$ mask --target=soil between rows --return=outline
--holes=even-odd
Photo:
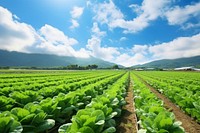
[[[164,104],[165,108],[171,110],[174,114],[176,118],[176,120],[180,121],[182,122],[182,126],[185,130],[186,133],[200,133],[200,125],[189,116],[186,114],[178,107],[166,97],[160,93],[146,82],[146,81],[137,75],[136,75],[154,94],[164,102]]]
[[[137,119],[135,111],[135,108],[133,104],[133,86],[131,81],[130,81],[128,90],[127,95],[125,99],[126,100],[126,104],[122,109],[122,115],[118,121],[119,123],[117,127],[116,126],[117,130],[117,133],[137,133],[138,128],[137,127]]]

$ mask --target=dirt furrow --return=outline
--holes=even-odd
[[[136,76],[140,79],[141,79],[144,84],[155,94],[156,94],[158,98],[160,98],[163,102],[164,100],[164,104],[165,108],[171,110],[174,114],[176,118],[176,120],[180,121],[182,122],[182,126],[185,130],[185,132],[190,133],[200,133],[200,125],[189,116],[186,114],[178,107],[165,96],[160,93],[146,82],[146,81],[137,75]]]
[[[133,86],[131,81],[130,81],[128,90],[127,95],[125,99],[126,100],[126,104],[123,108],[122,115],[120,118],[119,122],[119,126],[117,128],[117,133],[137,133],[138,128],[137,127],[137,119],[135,111],[135,108],[133,104]]]

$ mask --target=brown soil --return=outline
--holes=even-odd
[[[178,107],[166,97],[160,93],[151,86],[148,84],[147,83],[147,82],[137,75],[146,85],[153,93],[157,95],[157,97],[161,99],[163,102],[164,100],[164,105],[166,109],[168,109],[173,112],[176,118],[176,120],[180,121],[182,122],[182,126],[185,130],[186,133],[200,133],[200,125],[189,116],[186,114]]]
[[[117,133],[137,133],[137,119],[135,111],[135,108],[133,104],[133,88],[132,88],[133,86],[131,81],[130,81],[128,90],[127,95],[125,99],[127,104],[123,107],[122,116],[120,118],[119,122],[119,126],[117,128]]]

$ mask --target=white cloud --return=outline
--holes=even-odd
[[[79,7],[75,6],[76,7],[73,7],[72,11],[70,13],[72,17],[72,18],[76,19],[81,18],[79,17],[83,14],[84,8],[83,7]]]
[[[92,5],[91,1],[89,0],[87,1],[86,2],[86,6],[88,7]]]
[[[196,23],[196,24],[188,22],[189,23],[184,24],[181,28],[184,30],[187,30],[188,29],[200,27],[200,23]]]
[[[84,58],[89,58],[91,56],[91,52],[85,49],[86,48],[81,48],[80,50],[76,51],[75,57]]]
[[[56,45],[52,43],[47,40],[43,40],[43,42],[39,45],[36,46],[36,48],[44,53],[49,54],[53,54],[61,56],[71,56],[75,57],[86,58],[90,57],[89,52],[84,49],[83,48],[77,51],[74,50],[73,47],[72,47],[68,45],[60,44]]]
[[[187,5],[184,7],[180,7],[178,6],[172,7],[167,11],[165,15],[170,25],[181,25],[185,23],[192,18],[197,18],[199,24],[200,22],[200,2],[198,3],[196,3],[192,5]]]
[[[95,21],[93,24],[92,31],[93,34],[95,35],[93,36],[102,37],[106,35],[106,32],[104,31],[100,31],[100,30],[97,23]]]
[[[106,3],[106,2],[96,5],[95,10],[94,10],[96,14],[94,18],[96,19],[94,20],[99,20],[97,21],[103,24],[108,24],[109,26],[110,27],[115,28],[113,27],[112,27],[111,23],[116,20],[123,19],[124,17],[124,15],[122,13],[115,5],[112,1],[113,0],[110,0],[109,3]]]
[[[199,34],[189,37],[180,37],[169,42],[160,44],[154,46],[150,46],[149,48],[149,52],[154,55],[151,57],[154,59],[172,59],[184,57],[189,57],[193,56],[200,55],[200,32]]]
[[[4,8],[0,6],[0,48],[5,50],[14,51],[19,51],[28,52],[26,48],[31,46],[35,43],[36,39],[36,32],[33,27],[25,23],[18,22],[16,19],[20,19],[17,16],[12,14],[11,12]]]
[[[142,12],[141,7],[139,5],[135,4],[130,4],[132,5],[128,5],[130,6],[128,7],[132,9],[134,13],[139,14],[143,13]]]
[[[114,61],[115,63],[120,64],[124,66],[128,67],[139,64],[146,63],[148,60],[143,54],[139,53],[133,54],[135,55],[131,55],[124,53],[122,54],[121,54],[118,56],[117,57]]]
[[[147,55],[148,50],[148,46],[146,45],[134,45],[132,49],[133,53],[140,53],[145,55],[146,53]]]
[[[38,48],[44,52],[42,53],[54,54],[62,56],[73,56],[75,53],[74,49],[72,47],[60,44],[56,45],[46,40],[42,40],[44,41],[39,45],[37,45],[37,49]]]
[[[120,41],[124,41],[128,39],[126,37],[122,37],[121,36]]]
[[[76,7],[73,7],[72,11],[70,13],[72,18],[71,21],[72,25],[68,28],[72,29],[76,29],[75,28],[79,27],[79,23],[78,23],[77,19],[79,19],[83,13],[84,9],[83,7],[79,7],[75,6]]]
[[[89,50],[91,55],[98,58],[108,61],[112,61],[111,62],[114,60],[115,56],[120,54],[120,53],[117,48],[111,47],[103,47],[101,46],[101,42],[102,36],[103,38],[106,34],[106,32],[105,31],[101,31],[99,28],[97,23],[93,23],[93,26],[91,30],[92,32],[92,36],[88,41],[86,46],[88,50]]]
[[[200,23],[200,2],[190,5],[186,5],[185,7],[173,6],[172,5],[173,1],[167,0],[143,0],[141,6],[136,4],[132,4],[128,6],[133,9],[133,11],[136,15],[136,17],[131,20],[126,20],[124,14],[117,7],[112,0],[108,2],[100,3],[95,6],[94,11],[96,14],[94,18],[96,21],[102,24],[107,24],[110,29],[119,28],[120,28],[124,29],[124,33],[135,33],[141,31],[150,25],[152,21],[156,21],[159,17],[163,19],[167,19],[169,25],[181,25],[181,29],[186,29],[190,28],[199,27]],[[187,22],[192,19],[194,19],[198,22],[195,23]]]
[[[79,22],[78,24],[77,20],[73,19],[71,20],[72,26],[71,24],[70,29],[73,29],[79,27]]]
[[[72,46],[78,43],[78,41],[73,38],[70,38],[63,33],[63,32],[56,28],[46,24],[47,25],[43,26],[40,30],[40,33],[41,37],[44,37],[40,40],[42,40],[41,44],[36,47],[43,50],[43,52],[59,55],[66,56],[71,56],[85,58],[89,57],[89,52],[84,49],[83,48],[77,51],[74,50]]]
[[[143,12],[141,15],[141,16],[145,16],[145,17],[147,20],[148,21],[154,20],[158,18],[159,16],[163,14],[167,7],[170,2],[170,0],[156,0],[158,1],[152,0],[144,0],[142,4],[141,8]]]
[[[103,59],[104,60],[109,61],[113,61],[115,57],[115,56],[120,54],[118,50],[116,49],[118,48],[110,47],[102,47],[101,44],[101,40],[97,37],[92,37],[92,38],[88,40],[88,42],[86,46],[91,52],[92,56]]]
[[[56,45],[59,44],[60,44],[69,45],[67,46],[73,45],[78,43],[78,41],[72,38],[70,38],[63,33],[63,32],[58,29],[47,24],[43,26],[40,30],[41,37],[42,35],[44,38],[45,39],[52,43]]]
[[[114,1],[110,0],[109,3],[107,3],[105,2],[97,5],[94,11],[96,14],[94,18],[96,20],[100,23],[103,24],[107,24],[111,29],[115,28],[119,28],[117,27],[124,29],[124,33],[134,33],[142,30],[148,26],[151,21],[155,20],[164,12],[165,6],[169,5],[169,1],[163,0],[157,0],[155,3],[155,0],[145,0],[143,1],[141,6],[131,5],[129,6],[137,9],[134,9],[138,15],[137,17],[132,19],[133,20],[125,20],[124,15],[116,6],[113,2]]]

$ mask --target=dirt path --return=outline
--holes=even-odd
[[[127,97],[125,99],[127,103],[123,108],[122,115],[120,118],[122,118],[118,121],[120,122],[118,127],[117,128],[117,133],[137,133],[137,120],[135,111],[135,107],[133,105],[133,86],[131,81],[130,80],[129,87]]]
[[[174,114],[176,118],[176,120],[180,121],[182,122],[182,126],[185,130],[185,132],[190,133],[200,133],[200,125],[190,117],[187,115],[178,107],[166,97],[160,93],[155,89],[148,84],[147,83],[147,82],[137,75],[136,76],[143,81],[148,88],[150,88],[150,89],[153,93],[157,95],[157,97],[161,99],[161,100],[165,102],[164,103],[165,108],[170,109]]]

